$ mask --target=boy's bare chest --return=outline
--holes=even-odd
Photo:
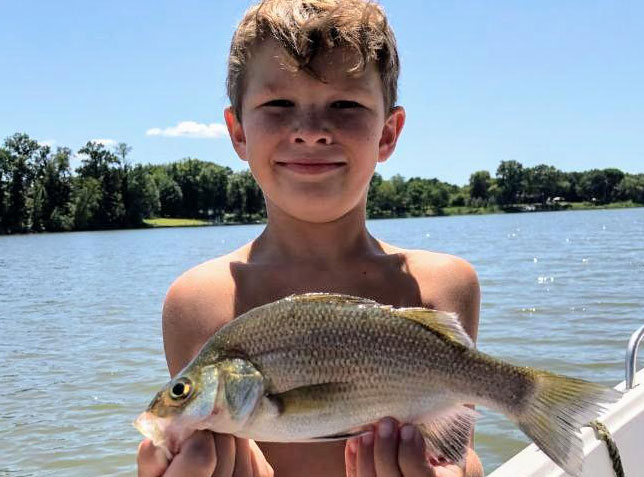
[[[296,269],[266,270],[249,268],[245,270],[238,270],[235,280],[235,314],[237,315],[257,306],[274,301],[292,294],[315,292],[338,293],[374,299],[379,302],[396,306],[418,306],[422,304],[420,286],[412,275],[397,267],[381,267],[357,266],[352,269],[340,271],[332,270]]]
[[[412,306],[421,304],[419,287],[411,275],[396,267],[382,267],[356,266],[342,271],[299,268],[275,270],[247,269],[247,275],[239,275],[236,290],[236,307],[240,313],[262,304],[276,300],[288,295],[311,292],[339,293],[370,298],[380,302],[400,306]],[[344,441],[331,443],[319,444],[296,444],[260,443],[260,447],[278,475],[287,477],[304,475],[301,469],[306,469],[306,476],[322,477],[346,476],[344,461]]]
[[[365,297],[396,306],[419,306],[423,304],[421,296],[421,285],[401,262],[392,260],[391,262],[368,264],[357,263],[339,270],[328,268],[296,267],[264,267],[243,263],[232,263],[230,267],[231,288],[233,295],[231,319],[257,306],[271,302],[292,294],[316,292],[339,293]],[[313,477],[322,476],[345,476],[344,461],[344,441],[322,444],[293,444],[261,443],[260,447],[276,470],[276,474],[287,477],[303,475],[301,469],[307,469],[306,475]]]

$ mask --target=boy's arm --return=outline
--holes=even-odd
[[[473,267],[466,261],[457,257],[449,256],[442,256],[440,263],[436,270],[429,270],[425,275],[426,287],[419,279],[423,304],[442,311],[455,312],[468,335],[476,342],[479,322],[480,298],[480,288],[477,275]]]
[[[213,293],[213,287],[203,286],[214,279],[210,277],[201,277],[201,273],[191,271],[177,279],[168,290],[164,304],[162,318],[163,340],[167,365],[171,376],[175,375],[184,368],[198,352],[209,337],[229,320],[232,313],[228,308],[225,298],[225,294]]]
[[[423,254],[424,260],[420,261],[419,267],[415,267],[419,272],[417,278],[421,292],[428,294],[421,297],[423,304],[444,311],[455,312],[468,335],[476,342],[478,332],[480,305],[480,288],[477,275],[473,267],[466,261],[457,257],[442,254],[437,264],[433,257]],[[466,458],[465,477],[479,477],[484,475],[481,463],[473,448],[475,435],[471,434],[470,447]]]

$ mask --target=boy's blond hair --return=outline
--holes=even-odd
[[[228,64],[227,89],[230,101],[237,118],[241,120],[241,105],[248,62],[256,45],[268,39],[275,39],[284,49],[292,62],[289,66],[296,70],[303,70],[320,80],[325,80],[309,66],[318,53],[338,47],[347,47],[357,54],[358,61],[347,73],[360,73],[371,60],[376,64],[382,81],[385,111],[390,111],[395,105],[397,97],[397,83],[399,71],[399,61],[394,34],[389,26],[383,8],[368,0],[263,0],[260,4],[250,7],[237,27],[232,40]]]

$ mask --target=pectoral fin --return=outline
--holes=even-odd
[[[224,394],[223,395],[226,402],[226,406],[232,418],[241,423],[245,422],[257,406],[264,392],[264,379],[260,372],[248,361],[241,359],[231,359],[222,361],[219,365],[220,378],[223,383]]]

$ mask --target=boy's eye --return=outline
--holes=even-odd
[[[294,105],[292,101],[284,99],[278,99],[276,100],[272,100],[265,103],[264,106],[279,107],[290,107]]]
[[[358,108],[362,106],[358,103],[354,101],[346,100],[339,100],[339,101],[332,102],[331,107],[335,109],[343,109]]]

